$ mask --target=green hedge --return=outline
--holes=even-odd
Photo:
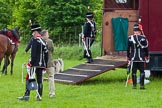
[[[82,45],[78,46],[80,45],[74,44],[76,45],[69,45],[65,46],[67,45],[61,46],[55,46],[54,57],[55,58],[72,59],[76,59],[80,60],[83,59],[83,52],[84,50]],[[96,44],[95,42],[91,48],[93,57],[96,57],[101,55],[101,47],[100,42],[97,42]]]

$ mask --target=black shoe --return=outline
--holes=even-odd
[[[91,60],[89,59],[88,58],[86,63],[91,63]]]
[[[93,62],[93,59],[91,57],[91,62]]]
[[[88,63],[92,63],[89,61],[85,62]]]
[[[23,97],[19,97],[16,99],[28,101],[29,100],[29,96],[21,96]]]
[[[39,101],[43,100],[42,99],[41,95],[40,97],[38,96],[36,96],[36,100]]]
[[[38,98],[35,100],[39,101],[42,101],[42,98]]]
[[[146,88],[144,86],[140,86],[140,89],[143,90]]]

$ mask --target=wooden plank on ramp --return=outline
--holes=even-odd
[[[99,59],[93,59],[95,60],[91,63],[84,63],[77,66],[75,66],[60,73],[56,74],[55,74],[54,78],[56,82],[70,84],[79,84],[93,77],[101,74],[106,72],[110,70],[114,70],[116,68],[122,67],[126,65],[127,64],[126,60],[121,60],[103,59],[97,58]]]

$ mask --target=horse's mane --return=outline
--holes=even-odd
[[[11,31],[11,29],[6,29],[0,30],[0,34],[2,34],[8,37],[13,41],[11,42],[17,43],[21,42],[19,41],[20,37],[19,28],[18,27],[14,27]]]

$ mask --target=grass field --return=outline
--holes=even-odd
[[[48,96],[48,82],[44,80],[44,86],[43,97],[42,101],[36,101],[35,96],[35,91],[32,91],[30,96],[30,100],[28,101],[21,101],[17,100],[17,97],[23,95],[25,88],[25,83],[22,83],[21,75],[22,71],[22,64],[28,60],[28,55],[24,55],[23,50],[24,52],[24,46],[21,46],[17,55],[16,58],[14,66],[14,72],[12,77],[8,71],[8,75],[0,75],[0,108],[162,108],[162,79],[160,78],[155,78],[151,77],[150,80],[152,82],[146,85],[145,84],[146,90],[140,90],[138,84],[138,89],[134,90],[131,85],[128,85],[128,87],[125,87],[126,75],[125,69],[118,69],[107,72],[103,74],[90,79],[83,83],[79,85],[69,85],[65,84],[55,83],[56,89],[56,97],[52,99],[51,100]],[[65,69],[69,69],[68,68],[76,65],[84,61],[84,60],[65,59],[64,61],[65,65]]]

